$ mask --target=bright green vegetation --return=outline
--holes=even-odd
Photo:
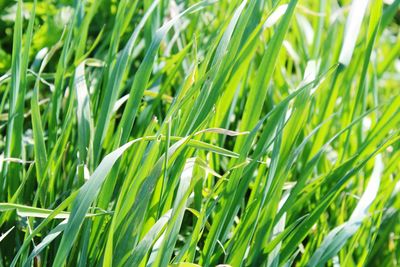
[[[0,77],[0,266],[214,266],[221,264],[242,266],[400,266],[400,68],[399,1],[335,0],[222,0],[218,1],[172,0],[95,0],[78,1],[56,0],[4,1],[0,2]]]

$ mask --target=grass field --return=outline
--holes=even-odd
[[[233,266],[344,266],[400,266],[400,0],[204,0],[0,0],[0,266]]]

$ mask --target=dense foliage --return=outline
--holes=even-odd
[[[0,266],[214,266],[221,264],[235,266],[400,266],[400,68],[399,1],[367,0],[221,0],[217,1],[173,0],[0,0]]]

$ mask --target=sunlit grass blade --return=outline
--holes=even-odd
[[[400,165],[400,98],[398,87],[400,77],[399,0],[348,0],[344,1],[302,0],[261,1],[257,0],[151,1],[124,0],[116,1],[15,0],[0,2],[0,171],[0,266],[162,266],[269,266],[397,266],[400,244]]]

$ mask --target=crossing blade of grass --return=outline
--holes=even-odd
[[[341,47],[338,61],[340,65],[332,81],[331,87],[328,92],[328,96],[325,101],[321,118],[321,121],[326,119],[334,110],[335,103],[338,97],[338,87],[339,75],[341,75],[345,68],[349,65],[353,55],[353,53],[361,26],[369,1],[357,0],[353,0],[346,22],[344,39]],[[324,142],[323,138],[326,134],[330,125],[325,125],[320,131],[316,137],[314,148],[311,153],[311,154]]]
[[[172,210],[171,210],[167,212],[167,213],[160,217],[160,219],[156,222],[145,236],[139,243],[135,248],[132,253],[132,254],[127,261],[126,265],[135,266],[139,266],[140,263],[148,252],[157,239],[161,234],[166,225],[170,219]]]
[[[155,36],[149,48],[146,52],[146,54],[135,75],[130,91],[129,96],[119,125],[118,127],[116,136],[120,139],[115,142],[115,146],[127,142],[139,107],[140,102],[150,77],[154,62],[154,60],[161,42],[164,37],[174,24],[178,22],[180,17],[197,11],[210,3],[203,1],[192,6],[183,12],[178,16],[172,19],[156,31]],[[94,142],[94,146],[99,148],[102,137],[98,136],[97,137],[95,132]],[[107,204],[112,193],[110,190],[103,198],[103,202]],[[106,188],[111,188],[116,181],[108,179]],[[102,120],[97,124],[103,127]],[[118,165],[114,171],[118,173]],[[152,6],[154,10],[156,1]],[[95,157],[100,154],[95,152]],[[106,115],[109,114],[108,109]],[[151,11],[147,14],[150,15]],[[111,91],[115,93],[115,90]]]
[[[4,203],[0,203],[0,211],[16,210],[18,215],[25,217],[47,218],[53,211],[53,210],[44,209],[40,208],[32,207],[24,205],[16,204]],[[58,219],[62,219],[69,218],[70,214],[71,213],[65,212],[61,212],[54,216],[54,218]],[[85,216],[88,217],[96,216],[96,214],[87,213]]]
[[[70,205],[73,201],[77,195],[77,192],[74,192],[67,198],[55,209],[30,233],[26,238],[12,261],[10,266],[15,267],[18,262],[18,261],[21,256],[26,250],[32,241],[33,236],[34,237],[49,224],[51,220],[53,220],[56,216]]]
[[[216,47],[215,53],[210,64],[216,71],[211,72],[208,81],[206,81],[195,104],[195,109],[198,112],[192,112],[190,113],[186,124],[187,132],[189,132],[199,124],[206,117],[212,106],[218,96],[218,88],[220,87],[221,77],[226,76],[228,68],[231,64],[223,64],[224,62],[227,63],[234,58],[233,56],[237,51],[240,38],[246,26],[248,17],[245,17],[241,24],[237,25],[247,2],[243,0],[239,7],[235,11],[221,38]],[[254,7],[254,1],[252,1],[248,7],[246,13],[252,11]],[[237,28],[234,33],[235,27]]]
[[[363,113],[365,108],[365,90],[367,75],[368,66],[369,66],[372,53],[372,49],[375,43],[380,23],[381,16],[382,10],[382,1],[376,1],[373,5],[369,23],[367,40],[368,40],[364,59],[362,71],[360,77],[359,86],[357,92],[356,99],[351,109],[351,115],[349,118],[351,122],[354,118],[357,113],[358,114]],[[350,137],[350,131],[346,138],[345,145],[343,151],[344,152],[348,150],[349,141]],[[359,129],[358,133],[359,137],[358,136],[359,142],[361,139],[361,132]],[[361,131],[363,129],[360,127]]]
[[[366,188],[350,218],[347,222],[331,231],[326,237],[320,246],[311,258],[307,266],[322,266],[331,258],[336,255],[349,238],[354,235],[361,225],[362,221],[368,216],[368,210],[370,206],[375,199],[379,188],[383,166],[381,155],[379,153],[375,158],[375,165],[369,182]]]
[[[290,118],[285,118],[286,120],[283,134],[280,138],[285,141],[283,142],[279,153],[275,153],[275,142],[271,157],[271,161],[266,179],[263,183],[259,191],[260,196],[260,204],[259,211],[260,221],[265,222],[259,224],[258,228],[255,234],[254,246],[261,248],[263,242],[270,236],[274,226],[272,223],[278,209],[279,202],[282,197],[282,193],[284,184],[285,183],[284,174],[290,168],[287,164],[291,165],[294,161],[290,161],[290,156],[297,155],[291,151],[301,131],[301,126],[304,122],[307,115],[307,110],[310,94],[309,90],[304,90],[294,101],[293,106],[290,112]],[[261,232],[265,232],[266,238],[262,238]],[[267,202],[267,199],[273,199],[271,200]]]
[[[374,111],[372,110],[365,113],[359,117],[350,124],[344,128],[334,135],[333,135],[331,139],[327,141],[324,145],[312,159],[308,161],[302,170],[302,174],[298,179],[288,198],[287,199],[276,216],[274,220],[279,220],[283,214],[285,212],[291,207],[292,207],[298,194],[300,193],[300,190],[303,190],[306,182],[307,177],[311,174],[312,171],[316,166],[323,155],[327,150],[330,144],[334,141],[349,129],[362,120],[369,114]],[[289,165],[291,165],[301,153],[301,152],[312,137],[322,126],[324,122],[323,122],[310,133],[296,149],[287,161],[288,166],[287,164],[286,168],[290,168]]]
[[[161,42],[164,37],[174,24],[178,22],[181,17],[192,13],[197,11],[210,4],[209,1],[202,1],[192,6],[181,13],[169,21],[156,31],[154,38],[136,74],[130,90],[130,95],[123,113],[120,124],[119,131],[121,134],[121,139],[120,143],[124,143],[128,138],[130,134],[139,106],[141,98],[149,80],[154,62],[154,60]]]
[[[51,148],[56,142],[57,134],[57,130],[59,123],[61,112],[61,104],[62,96],[64,92],[64,87],[66,83],[66,79],[64,77],[67,72],[68,65],[71,55],[71,51],[73,51],[72,43],[73,39],[73,35],[75,24],[78,19],[78,13],[76,10],[80,10],[80,8],[83,2],[79,1],[75,3],[75,13],[74,12],[72,17],[66,26],[65,35],[63,35],[63,44],[61,53],[60,58],[58,62],[54,79],[54,91],[51,97],[51,104],[50,108],[51,110],[48,117],[48,122],[49,126],[48,133],[48,142]]]
[[[55,265],[62,265],[65,261],[72,246],[77,236],[84,219],[84,217],[91,204],[95,199],[100,188],[106,177],[115,163],[119,158],[136,140],[134,140],[122,146],[105,157],[87,182],[80,189],[74,201],[71,213],[58,250],[54,262]]]
[[[165,36],[175,23],[177,23],[181,17],[197,11],[210,4],[209,1],[202,1],[190,7],[166,23],[155,32],[154,38],[146,52],[145,56],[136,73],[132,84],[127,102],[119,125],[117,129],[117,137],[120,139],[116,141],[115,145],[123,144],[128,140],[142,97],[148,82],[153,68],[154,60],[157,54],[161,42]],[[112,188],[116,180],[107,180],[106,188]],[[110,190],[103,198],[105,203],[108,203],[112,192]],[[118,173],[118,165],[114,171]],[[95,144],[96,146],[96,139]]]
[[[268,86],[274,70],[280,47],[289,28],[290,21],[295,9],[298,0],[291,0],[282,19],[278,25],[276,30],[273,36],[269,42],[259,67],[258,74],[254,83],[249,93],[248,99],[244,108],[242,120],[240,126],[240,131],[245,131],[253,128],[260,116],[262,108],[266,95]],[[235,145],[237,149],[242,146],[243,140],[240,137]]]
[[[36,246],[35,247],[29,256],[26,260],[24,264],[25,267],[30,266],[30,264],[33,260],[33,259],[39,255],[41,251],[42,251],[55,239],[60,235],[65,228],[67,223],[67,218],[60,223],[46,235],[46,237]]]
[[[136,239],[140,232],[140,228],[142,227],[144,215],[145,215],[150,201],[151,194],[156,186],[157,181],[161,174],[165,159],[166,154],[163,154],[156,162],[154,166],[146,178],[143,182],[137,193],[133,204],[131,208],[129,204],[125,208],[125,209],[129,208],[131,220],[129,223],[132,225],[136,226],[132,233],[128,236],[131,240],[129,242]],[[187,143],[190,140],[191,136],[188,136],[177,142],[170,147],[167,156],[168,154],[170,164],[174,162],[174,158],[176,158],[178,153],[182,151],[183,148]],[[121,255],[124,251],[120,250],[121,245],[129,241],[121,240],[119,246],[117,245],[118,254],[113,257],[113,261],[118,265],[122,259],[126,255]],[[117,215],[122,219],[126,219],[126,212],[122,212]],[[110,242],[108,244],[112,245]],[[117,224],[116,230],[118,226]]]
[[[101,106],[96,128],[94,135],[93,144],[95,163],[96,164],[100,155],[102,143],[105,133],[107,129],[111,114],[110,112],[114,106],[118,96],[122,82],[123,75],[125,74],[126,70],[130,66],[133,50],[140,32],[143,28],[146,22],[158,4],[158,0],[154,2],[149,8],[132,34],[127,44],[117,59],[116,63],[110,70],[110,77],[108,78],[103,100]],[[115,41],[112,46],[117,46],[117,36],[115,36]],[[114,56],[110,51],[109,57]],[[121,23],[122,18],[117,22]],[[112,33],[118,32],[117,30]]]
[[[259,199],[256,203],[254,207],[251,208],[255,210],[255,213],[249,212],[249,218],[245,215],[243,219],[243,223],[241,228],[238,228],[237,239],[238,239],[233,245],[231,257],[228,257],[228,262],[232,265],[242,265],[244,257],[248,244],[252,237],[256,228],[257,222],[260,215],[261,209],[264,204],[267,195],[269,191],[280,159],[279,157],[281,148],[282,138],[282,132],[278,129],[282,129],[285,122],[285,116],[282,116],[279,120],[277,127],[278,130],[274,139],[273,150],[271,156],[271,162],[269,165],[269,170],[266,179],[265,188],[262,189],[263,193]],[[286,115],[285,110],[282,114]]]
[[[162,244],[160,246],[154,263],[152,264],[155,266],[166,266],[173,252],[173,248],[177,240],[180,227],[182,222],[186,204],[188,202],[188,198],[192,191],[197,179],[201,178],[202,174],[197,174],[198,170],[196,165],[196,158],[192,159],[187,160],[181,175],[178,189],[176,197],[174,201],[173,207],[172,216],[164,235]]]
[[[212,227],[204,245],[204,253],[202,256],[202,264],[208,264],[211,259],[211,255],[214,250],[220,235],[225,237],[229,228],[226,225],[230,226],[239,207],[235,205],[235,201],[230,201],[230,198],[235,197],[239,198],[243,194],[246,187],[244,185],[240,186],[240,179],[244,170],[244,166],[242,166],[233,171],[222,197],[220,201],[221,208],[214,218],[215,222]],[[267,118],[268,114],[255,127],[248,136],[245,144],[242,148],[239,154],[240,155],[237,161],[240,165],[245,160],[250,149],[254,138],[263,123]],[[275,127],[271,127],[267,130],[264,131],[265,138],[274,132],[278,119],[284,117],[284,111],[286,106],[282,103],[280,108],[275,108],[276,114],[270,118]],[[264,146],[270,144],[267,142],[260,142],[260,146]]]
[[[303,221],[299,226],[297,230],[288,238],[287,242],[283,248],[281,252],[281,262],[285,262],[295,250],[296,246],[295,244],[299,244],[305,236],[306,231],[311,228],[317,220],[322,211],[326,210],[328,206],[339,194],[340,190],[347,181],[355,174],[373,157],[384,147],[389,145],[391,143],[390,139],[386,141],[390,143],[384,142],[376,149],[358,164],[353,168],[349,168],[349,166],[344,165],[336,169],[333,173],[328,176],[333,177],[341,177],[331,190],[326,195],[323,200],[310,215],[310,216]],[[351,161],[348,163],[353,164]],[[328,181],[330,179],[327,177]]]
[[[214,249],[217,239],[214,235],[219,235],[223,237],[227,235],[228,225],[232,224],[235,214],[239,207],[235,205],[236,201],[231,201],[231,199],[237,200],[244,196],[246,187],[250,182],[251,175],[245,179],[239,180],[242,174],[243,169],[241,168],[234,171],[231,176],[226,188],[226,195],[220,201],[222,207],[217,215],[214,219],[220,222],[213,224],[208,237],[206,240],[204,251],[208,251],[208,249]],[[260,120],[256,126],[248,136],[245,144],[242,148],[239,154],[240,155],[237,161],[239,164],[243,159],[243,158],[249,151],[257,132],[265,121],[270,126],[264,130],[255,151],[256,158],[260,157],[266,153],[268,148],[271,143],[269,140],[275,140],[271,137],[274,133],[274,130],[277,126],[280,119],[285,118],[285,111],[290,101],[297,97],[310,87],[312,83],[308,83],[290,95],[272,110],[261,120]],[[250,166],[247,171],[250,173],[253,171]],[[236,192],[232,195],[233,189]],[[246,178],[246,173],[242,175]]]

